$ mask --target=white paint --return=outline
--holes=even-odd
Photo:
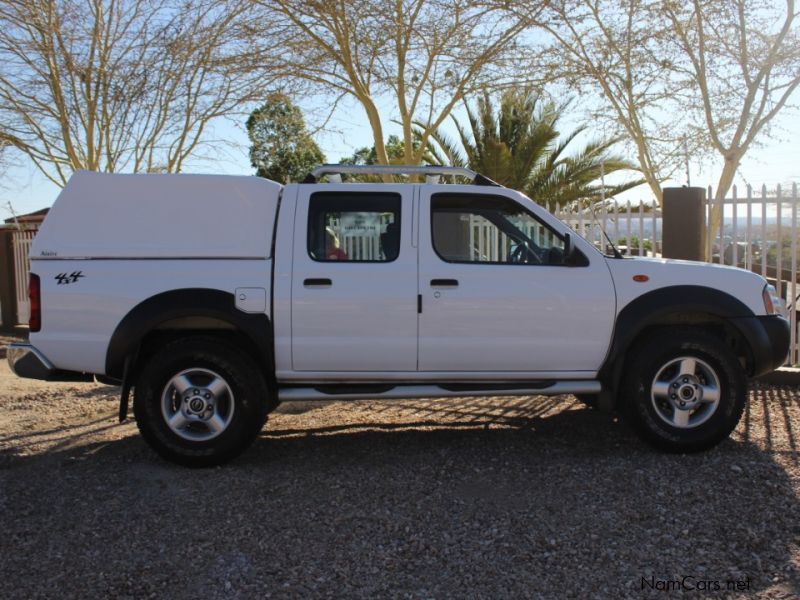
[[[31,250],[31,259],[48,258],[231,258],[235,257],[266,258],[270,253],[277,204],[282,185],[261,178],[208,175],[121,175],[79,171],[74,174],[55,202],[36,237]]]
[[[235,305],[237,309],[247,313],[265,313],[267,306],[267,291],[262,287],[255,288],[251,287],[240,287],[235,289]]]
[[[617,312],[646,291],[673,285],[705,285],[736,296],[756,314],[764,314],[761,277],[741,270],[684,261],[604,258],[589,242],[573,235],[573,244],[590,260],[587,267],[446,263],[433,252],[431,237],[430,196],[437,191],[501,195],[516,201],[561,234],[569,228],[516,191],[467,185],[335,184],[287,186],[279,199],[280,185],[254,178],[187,176],[116,176],[77,174],[62,194],[35,241],[33,271],[40,276],[43,302],[41,332],[31,334],[31,342],[59,369],[103,373],[109,340],[120,321],[139,303],[161,292],[186,288],[211,288],[234,294],[240,310],[266,313],[274,322],[277,379],[284,382],[413,381],[434,383],[444,381],[522,381],[530,379],[592,380],[605,358]],[[394,262],[315,262],[307,252],[308,201],[310,193],[327,190],[396,192],[401,195],[400,254]],[[439,278],[459,280],[458,288],[433,289],[429,281]],[[75,282],[58,284],[57,275],[79,271],[84,275]],[[304,279],[331,279],[331,286],[308,287]],[[275,265],[268,259],[276,217]],[[634,274],[648,274],[648,283],[633,282]],[[67,259],[70,254],[108,259]],[[422,314],[417,314],[417,294],[422,294]],[[262,258],[232,260],[252,253]],[[57,257],[40,256],[51,248]]]
[[[548,265],[460,264],[445,262],[434,252],[431,239],[430,196],[438,192],[505,196],[521,204],[531,213],[560,233],[568,232],[566,226],[521,194],[507,189],[442,185],[424,187],[421,193],[419,287],[424,301],[419,323],[419,369],[423,371],[492,371],[561,372],[598,370],[606,354],[612,333],[615,310],[614,290],[605,259],[584,240],[573,235],[575,246],[587,256],[590,264],[586,267],[552,266]],[[457,288],[433,288],[430,281],[441,278],[458,280]]]
[[[323,184],[300,186],[294,225],[292,294],[291,305],[292,369],[296,371],[415,371],[417,367],[417,252],[411,245],[412,185],[379,184],[376,189],[382,193],[395,192],[401,196],[400,236],[401,246],[398,258],[390,262],[314,261],[307,251],[308,212],[310,195],[316,192],[333,191],[341,192],[370,190],[377,187],[358,184]],[[330,279],[331,286],[306,286],[305,279]],[[278,236],[291,230],[282,229]]]
[[[31,342],[59,369],[98,373],[104,373],[107,348],[112,335],[119,322],[139,303],[157,294],[175,289],[196,288],[210,288],[234,294],[237,287],[263,287],[269,285],[271,260],[40,260],[32,262],[32,271],[40,276],[42,300],[42,328],[40,332],[30,334]],[[75,283],[59,285],[55,278],[59,273],[81,271],[85,275]]]
[[[680,285],[693,285],[707,287],[722,291],[740,300],[756,315],[766,315],[762,294],[766,281],[763,277],[749,271],[730,266],[680,260],[637,257],[629,259],[606,259],[615,281],[618,298],[618,312],[640,295],[664,287]],[[646,282],[635,282],[632,278],[636,274],[647,275],[650,279]]]

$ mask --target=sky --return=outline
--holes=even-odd
[[[788,107],[772,124],[772,139],[765,139],[745,156],[736,182],[742,190],[748,182],[757,189],[764,185],[771,189],[777,185],[800,184],[800,112]],[[0,219],[12,217],[8,203],[18,215],[51,206],[59,191],[58,187],[48,181],[31,165],[21,164],[9,171],[0,192]],[[366,118],[358,104],[344,102],[330,120],[326,130],[314,136],[330,163],[352,154],[355,149],[372,145],[372,134]],[[254,171],[249,162],[247,137],[243,124],[247,117],[243,116],[238,121],[218,120],[209,135],[209,139],[224,139],[231,142],[231,146],[220,150],[218,158],[213,161],[206,160],[190,163],[185,172],[215,173],[237,175],[252,175]],[[712,155],[706,161],[690,163],[691,184],[697,186],[715,185],[719,172],[715,165],[720,163],[721,159]],[[652,196],[647,186],[640,186],[618,197],[623,202],[629,200],[638,204],[639,199],[649,202]],[[562,131],[566,131],[580,123],[580,115],[576,112],[562,122]],[[681,186],[687,182],[682,169],[674,180],[666,182],[664,186]],[[380,107],[384,115],[391,114],[391,103],[385,100]],[[399,128],[389,123],[387,134],[399,133]],[[311,106],[315,100],[311,98],[305,101]],[[456,117],[463,118],[462,108]],[[593,135],[590,127],[588,135]]]

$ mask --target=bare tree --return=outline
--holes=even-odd
[[[549,54],[551,70],[571,87],[582,92],[594,93],[601,99],[600,106],[591,111],[596,122],[609,124],[632,141],[642,174],[659,204],[662,196],[661,182],[673,174],[678,167],[688,135],[683,121],[674,118],[678,88],[672,71],[673,57],[664,53],[665,46],[660,42],[669,29],[648,0],[624,0],[617,2],[602,0],[552,0],[544,16],[535,24],[547,31],[555,42]],[[665,121],[665,113],[671,118]]]
[[[10,144],[1,140],[0,141],[0,189],[2,189],[7,172],[10,166],[9,155]]]
[[[800,83],[800,48],[796,28],[794,0],[777,5],[766,0],[670,0],[654,2],[649,0],[552,0],[545,15],[536,23],[555,39],[552,66],[570,86],[597,91],[604,100],[603,109],[594,113],[600,120],[612,118],[632,141],[645,179],[656,197],[661,198],[660,182],[672,175],[687,151],[694,156],[710,149],[722,156],[724,163],[716,189],[711,225],[718,227],[721,216],[721,201],[729,190],[742,158],[755,141],[768,133],[769,123],[785,106]]]
[[[695,0],[687,2],[670,0],[662,3],[662,10],[672,28],[674,44],[682,52],[682,60],[678,65],[696,92],[694,105],[700,114],[698,120],[710,145],[724,160],[717,184],[710,222],[711,231],[718,230],[722,215],[722,203],[731,186],[742,159],[754,142],[768,131],[769,124],[785,106],[800,83],[800,53],[794,0],[779,3],[756,0]],[[710,252],[710,235],[706,252]]]
[[[252,4],[243,0],[6,0],[0,6],[0,140],[21,150],[51,181],[62,186],[73,170],[178,172],[205,141],[210,121],[228,114],[258,93],[251,67],[244,57],[240,23]]]
[[[387,118],[396,118],[402,129],[405,163],[420,163],[428,139],[464,97],[488,85],[498,86],[508,79],[517,37],[525,28],[532,15],[515,16],[506,9],[507,2],[492,3],[461,0],[259,0],[265,15],[259,22],[271,24],[284,32],[284,71],[322,90],[341,96],[352,96],[363,107],[372,130],[378,163],[389,164],[385,145]],[[381,114],[377,102],[384,97],[392,98],[393,115]],[[414,121],[427,124],[421,132],[422,144],[414,144]]]

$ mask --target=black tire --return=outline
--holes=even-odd
[[[167,460],[189,467],[207,467],[221,464],[234,458],[248,448],[261,429],[269,413],[276,404],[275,397],[255,362],[239,348],[223,340],[206,336],[194,336],[173,340],[149,358],[137,381],[134,392],[134,413],[137,425],[144,439],[158,454]],[[184,373],[197,389],[186,391],[186,399],[174,382],[185,381],[175,377]],[[202,413],[187,413],[194,400],[199,407],[205,392],[214,404],[207,405]],[[184,425],[173,428],[167,423],[167,413],[175,417],[182,411]],[[204,422],[216,414],[221,415],[219,421],[225,425],[214,430]],[[212,389],[222,389],[222,393],[214,394]],[[209,384],[208,391],[202,388]],[[183,436],[194,436],[190,440]]]
[[[728,437],[740,420],[747,397],[747,377],[736,356],[724,342],[712,334],[699,328],[679,327],[661,330],[633,348],[624,367],[624,375],[621,385],[624,415],[638,435],[646,442],[663,451],[681,453],[697,452],[709,449]],[[685,409],[678,409],[684,393],[690,398],[684,403]],[[693,365],[683,357],[694,360],[693,375],[687,376]]]

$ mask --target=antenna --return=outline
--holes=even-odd
[[[604,161],[601,161],[600,167],[601,187],[601,202],[605,203],[605,194],[604,171]]]
[[[684,155],[686,174],[686,182],[687,187],[691,187],[690,173],[689,156],[688,143],[684,138],[683,145]]]

